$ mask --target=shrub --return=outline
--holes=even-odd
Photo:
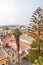
[[[39,58],[39,51],[34,50],[30,50],[28,57],[28,59],[32,62],[34,62],[34,60]]]

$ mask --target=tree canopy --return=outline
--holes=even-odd
[[[41,33],[42,35],[43,29],[43,8],[42,10],[39,6],[33,14],[30,20],[30,28],[29,26],[28,30],[35,38],[40,38]]]
[[[38,59],[40,55],[43,56],[42,54],[43,54],[43,51],[42,51],[43,49],[42,49],[43,48],[43,40],[41,39],[41,36],[43,36],[43,9],[40,8],[39,6],[34,12],[30,20],[30,26],[28,27],[28,32],[30,32],[32,36],[33,35],[33,37],[34,37],[35,41],[32,42],[32,44],[31,44],[31,48],[36,48],[37,50],[32,50],[32,49],[30,49],[29,57],[30,61],[34,62],[35,59]],[[41,49],[42,49],[42,50]]]

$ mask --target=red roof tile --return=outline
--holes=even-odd
[[[2,39],[3,44],[4,43],[8,43],[9,41],[14,39],[12,36],[11,37],[7,37]]]
[[[15,39],[13,37],[7,37],[7,38],[2,39],[2,41],[3,43],[8,43],[10,47],[11,46],[14,50],[17,50],[17,47],[16,46],[13,46],[13,43],[16,44],[16,42]],[[20,49],[23,51],[27,48],[29,48],[29,45],[26,43],[22,41],[18,42],[20,43]],[[10,41],[10,40],[14,40],[14,41]],[[10,42],[9,41],[10,41]]]

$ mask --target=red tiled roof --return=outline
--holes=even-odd
[[[29,48],[29,45],[21,41],[19,42],[20,44],[20,48],[23,52],[26,48]],[[17,50],[16,46],[12,46],[13,49],[16,50]],[[12,43],[16,44],[16,41],[12,42],[9,43],[14,44]]]
[[[7,37],[2,39],[3,44],[4,43],[8,43],[9,41],[14,39],[12,36],[11,37]]]
[[[20,42],[20,48],[23,52],[26,48],[29,48],[29,45],[21,41]],[[11,47],[15,50],[16,50],[18,49],[14,46]]]
[[[3,39],[2,40],[3,43],[8,43],[10,45],[11,42],[11,45],[14,50],[16,50],[18,49],[14,46],[12,46],[13,43],[16,44],[16,41],[15,40],[14,37],[10,36],[12,37],[7,37]],[[18,42],[20,43],[20,48],[23,52],[26,48],[29,48],[29,45],[26,43],[22,41]],[[26,32],[27,33],[23,33],[26,34],[32,37],[30,33]],[[14,40],[14,41],[12,41],[10,40]],[[43,36],[42,39],[43,41]],[[10,41],[10,43],[8,42]]]
[[[3,43],[8,43],[10,47],[11,46],[14,50],[17,50],[16,46],[14,46],[12,45],[13,43],[16,44],[16,42],[13,37],[7,37],[7,38],[2,39],[2,41]],[[20,49],[23,51],[25,50],[26,48],[29,48],[29,45],[26,43],[22,41],[19,42],[20,43]],[[14,41],[10,41],[10,40],[14,40]],[[10,41],[10,42],[9,41]]]
[[[26,48],[29,48],[29,45],[24,42],[20,41],[20,47],[23,52]]]

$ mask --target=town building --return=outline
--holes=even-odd
[[[33,39],[30,34],[28,35],[27,33],[23,33],[20,38],[19,45],[20,43],[20,49],[19,53],[22,59],[24,57],[28,54],[28,50],[30,49],[30,44],[32,43]],[[16,41],[13,35],[6,35],[5,37],[1,38],[2,44],[5,45],[6,45],[6,44],[10,47],[15,51],[17,51],[17,48]]]
[[[6,53],[1,47],[1,43],[0,46],[0,65],[8,65],[8,58]]]

